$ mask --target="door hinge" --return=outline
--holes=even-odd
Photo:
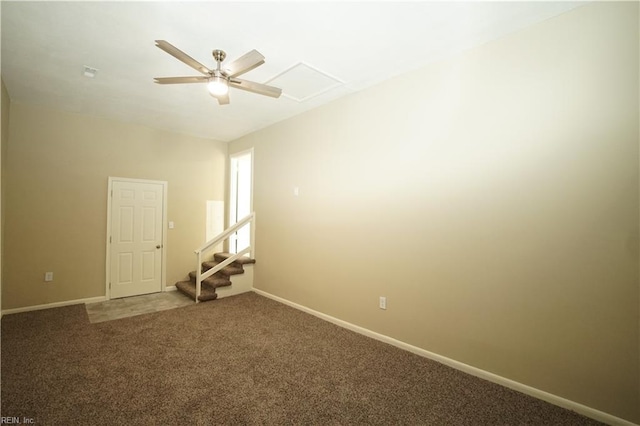
[[[109,288],[111,291],[111,282],[109,282]]]
[[[112,243],[112,238],[110,235],[109,239],[109,243]]]

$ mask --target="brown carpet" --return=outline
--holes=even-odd
[[[347,330],[253,293],[241,295],[182,308],[91,325],[83,305],[10,315],[2,317],[2,416],[32,417],[37,425],[135,425],[292,424],[335,425],[341,424],[428,425],[596,425],[595,421]]]

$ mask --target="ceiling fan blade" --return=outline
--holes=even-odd
[[[164,40],[156,40],[156,46],[173,56],[184,63],[205,75],[209,76],[212,72],[211,70],[188,55]]]
[[[154,78],[154,82],[160,84],[174,84],[195,83],[206,83],[209,81],[209,77],[199,76],[192,76],[190,77],[174,77]]]
[[[265,57],[256,50],[252,50],[239,58],[229,63],[224,66],[224,71],[229,77],[233,77],[238,76],[247,72],[259,66],[265,62]]]
[[[233,87],[251,92],[276,98],[281,97],[282,89],[251,81],[244,80],[238,79],[233,79],[229,81],[229,85]]]
[[[215,95],[211,94],[211,96],[212,96],[218,100],[219,105],[225,105],[230,103],[230,101],[228,93],[227,93],[223,95]]]

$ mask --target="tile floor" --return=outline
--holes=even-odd
[[[158,293],[111,300],[97,303],[85,304],[90,323],[96,323],[134,316],[187,306],[195,302],[177,290],[168,292]]]

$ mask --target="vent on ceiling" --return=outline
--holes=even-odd
[[[270,80],[266,83],[282,88],[284,96],[299,102],[305,101],[320,95],[334,88],[345,84],[342,81],[303,62],[300,62],[287,69]]]

